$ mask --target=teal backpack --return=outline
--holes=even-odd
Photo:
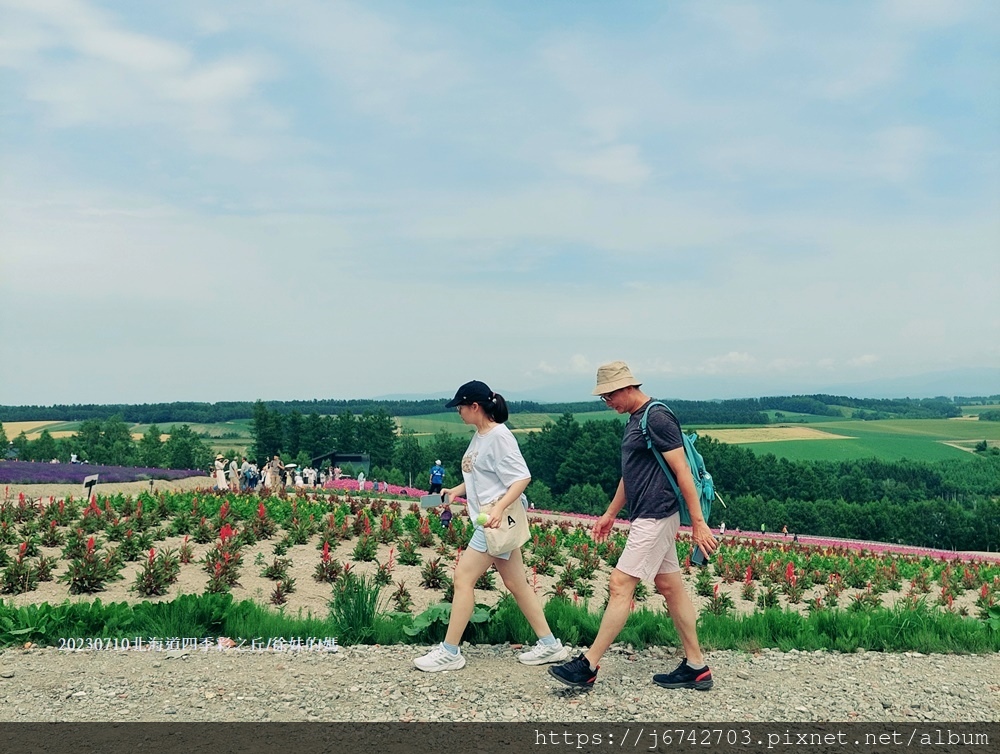
[[[704,520],[708,522],[713,502],[717,498],[724,508],[725,503],[715,490],[714,480],[706,468],[701,454],[696,450],[695,443],[698,437],[696,433],[685,434],[682,429],[683,447],[698,495]],[[673,473],[660,452],[655,449],[647,428],[649,409],[655,405],[663,406],[670,415],[674,417],[680,428],[680,423],[673,411],[664,402],[652,401],[645,409],[640,422],[640,428],[646,440],[647,446],[653,454],[667,477],[680,504],[680,521],[682,525],[691,526],[691,521],[688,509]]]

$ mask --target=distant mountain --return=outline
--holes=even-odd
[[[770,379],[757,377],[735,377],[723,375],[671,378],[655,376],[643,382],[643,391],[656,397],[689,400],[718,400],[783,395],[833,394],[859,398],[918,398],[990,395],[1000,394],[1000,368],[971,368],[876,379],[851,383],[834,383],[817,380]],[[584,401],[590,399],[594,383],[593,377],[512,391],[505,395],[510,400],[526,400],[547,403]]]
[[[834,383],[817,380],[770,379],[759,377],[735,377],[724,374],[673,378],[656,375],[643,382],[645,392],[656,397],[689,400],[719,400],[781,395],[831,394],[860,398],[919,398],[988,395],[1000,394],[1000,368],[969,368],[855,382]],[[532,401],[542,403],[564,403],[590,400],[594,383],[592,376],[503,392],[509,401]],[[394,393],[376,396],[373,400],[403,400],[407,401],[438,400],[445,402],[453,396],[453,390],[424,393]]]
[[[854,383],[846,383],[815,391],[816,392],[864,398],[928,398],[940,396],[952,397],[957,396],[986,396],[1000,394],[1000,368],[977,368],[971,369],[942,371],[895,378],[886,378]]]

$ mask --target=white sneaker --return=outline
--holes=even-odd
[[[460,652],[454,655],[447,650],[440,644],[423,656],[414,659],[415,666],[422,671],[431,672],[458,670],[464,667],[466,663],[464,656]]]
[[[537,642],[534,647],[528,651],[520,654],[518,658],[521,663],[527,665],[538,665],[563,661],[568,659],[570,654],[568,649],[562,645],[560,640],[556,639],[555,644],[549,645],[542,644],[541,641]]]

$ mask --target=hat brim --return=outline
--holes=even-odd
[[[642,383],[637,380],[633,377],[625,377],[605,383],[598,384],[596,388],[592,391],[592,395],[597,396],[604,395],[629,386],[635,387],[639,387]]]

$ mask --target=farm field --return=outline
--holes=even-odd
[[[972,421],[956,419],[901,419],[865,422],[849,420],[823,423],[823,431],[849,439],[850,443],[840,440],[792,441],[780,443],[753,442],[743,445],[760,454],[769,453],[792,460],[854,460],[873,456],[888,461],[907,459],[919,461],[933,461],[965,458],[978,441],[985,440],[991,445],[1000,445],[1000,423]]]

